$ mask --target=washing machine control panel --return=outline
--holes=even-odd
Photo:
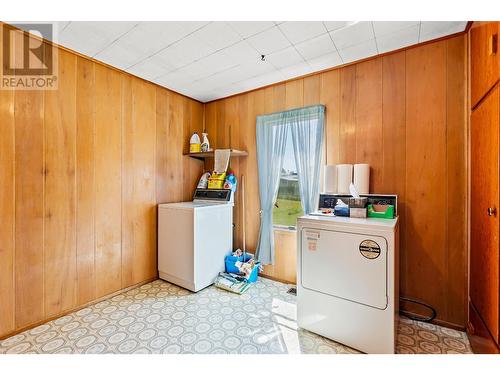
[[[231,198],[231,189],[196,189],[194,194],[193,201],[201,200],[206,201],[208,200],[224,202],[229,202]]]

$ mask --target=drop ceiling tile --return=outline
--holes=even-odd
[[[216,87],[206,90],[202,90],[195,93],[200,98],[197,100],[209,101],[226,97],[243,92],[248,90],[247,88],[239,84],[233,84],[229,85],[224,85],[220,87]],[[210,133],[209,136],[210,138]]]
[[[231,46],[224,49],[223,52],[228,56],[234,61],[238,63],[243,63],[254,60],[260,58],[260,54],[245,40],[237,43]]]
[[[214,85],[221,86],[224,84],[231,84],[245,79],[250,77],[249,73],[241,68],[241,66],[235,66],[207,77],[202,79],[203,82],[210,86]]]
[[[295,46],[299,53],[307,60],[311,59],[336,51],[336,49],[328,33],[324,34],[296,45]]]
[[[183,88],[183,89],[188,92],[200,92],[210,90],[212,90],[218,86],[216,85],[208,85],[206,82],[202,81],[195,81]]]
[[[379,53],[383,53],[395,50],[409,46],[418,43],[420,26],[419,24],[413,26],[376,38],[377,47]]]
[[[153,56],[135,65],[126,71],[130,73],[146,79],[151,80],[161,76],[163,76],[172,71],[176,68],[161,61],[163,60],[157,59]]]
[[[280,68],[280,72],[284,77],[284,79],[288,79],[298,77],[312,72],[313,71],[309,64],[305,63],[307,62],[303,62],[298,64],[281,69]]]
[[[287,78],[279,71],[275,70],[270,72],[241,81],[236,83],[238,85],[242,88],[243,91],[246,91],[268,85],[285,80]]]
[[[244,72],[247,77],[253,77],[271,72],[277,69],[268,61],[263,61],[259,58],[240,65],[240,69]]]
[[[283,50],[270,54],[266,56],[266,60],[278,69],[297,64],[305,61],[302,57],[293,46],[292,46]]]
[[[426,21],[421,23],[420,36],[419,42],[422,42],[434,39],[448,35],[463,31],[467,25],[467,21],[455,21],[451,22],[445,21]]]
[[[332,31],[343,28],[349,25],[354,23],[356,21],[325,21],[323,22],[328,31]]]
[[[193,81],[194,82],[211,74],[206,70],[204,66],[195,62],[193,63],[185,66],[175,71],[174,72],[181,75],[186,75],[190,77],[192,77]]]
[[[201,84],[206,88],[212,87],[210,88],[218,87],[224,85],[231,84],[234,80],[238,80],[239,76],[238,72],[235,68],[230,68],[226,70],[209,76],[196,81],[197,84]],[[228,71],[229,73],[224,74]],[[230,77],[230,79],[227,78]]]
[[[282,23],[278,26],[292,44],[296,44],[315,37],[319,35],[323,34],[327,31],[323,23],[319,21],[295,21],[291,22],[286,22]]]
[[[125,70],[133,65],[137,60],[137,55],[135,50],[128,48],[122,44],[118,45],[112,47],[114,48],[107,48],[100,52],[94,56],[96,59],[120,69]]]
[[[133,30],[121,37],[115,42],[100,52],[96,57],[103,60],[112,62],[117,61],[124,63],[126,68],[130,67],[140,62],[171,44],[181,39],[192,32],[204,26],[204,22],[141,22]]]
[[[179,72],[179,70],[176,70],[165,75],[157,78],[153,79],[153,82],[176,91],[178,91],[187,87],[195,82],[195,78],[190,76],[187,72]]]
[[[286,48],[290,46],[290,43],[284,36],[277,26],[272,28],[251,37],[247,39],[250,44],[261,54],[266,55]]]
[[[167,64],[175,67],[176,68],[180,68],[193,62],[198,58],[198,51],[189,51],[182,47],[186,43],[182,41],[178,43],[168,47],[157,54],[154,57],[162,61]],[[207,56],[208,54],[215,52],[211,49],[204,52]]]
[[[86,22],[75,21],[69,23],[59,35],[58,40],[59,44],[88,56],[94,57],[100,51],[109,45],[118,38],[130,31],[139,23],[137,22]]]
[[[360,21],[338,30],[330,32],[333,41],[338,50],[339,50],[365,42],[369,40],[374,39],[374,35],[372,26],[371,22],[365,21]]]
[[[199,39],[216,50],[222,49],[236,43],[242,39],[240,35],[235,32],[227,23],[223,22],[212,22],[194,33]]]
[[[377,54],[377,49],[375,39],[371,39],[373,40],[366,41],[356,45],[345,48],[339,51],[339,53],[344,63],[347,63],[373,56]]]
[[[182,38],[190,33],[206,24],[206,22],[142,22],[127,33],[105,48],[102,48],[100,53],[93,55],[98,59],[119,68],[126,69],[131,67],[160,50],[170,43]],[[72,23],[66,28],[65,33],[71,31]],[[177,66],[166,59],[165,63]],[[185,63],[186,64],[192,61],[189,57]],[[213,52],[210,49],[207,54]],[[111,25],[117,22],[110,22]],[[203,50],[201,47],[198,52]],[[189,41],[189,38],[185,43]]]
[[[232,21],[227,23],[243,38],[247,38],[254,35],[259,33],[276,25],[271,21]]]
[[[167,63],[171,65],[179,68],[214,53],[216,50],[202,41],[194,34],[190,34],[190,35],[161,51],[155,56],[163,60]]]
[[[194,64],[198,65],[210,73],[209,75],[225,70],[232,67],[236,66],[237,64],[232,58],[222,51],[219,51],[215,53],[197,61]]]
[[[342,64],[342,60],[338,52],[334,50],[334,52],[323,55],[307,61],[310,67],[315,71],[326,69],[337,66]]]
[[[55,21],[57,22],[53,22],[55,29],[56,36],[55,34],[56,41],[58,39],[58,35],[62,32],[63,32],[66,27],[72,22],[70,21]]]
[[[186,73],[197,80],[207,77],[215,73],[228,69],[237,65],[229,59],[220,51],[207,57],[194,62],[193,63],[183,67],[178,70],[181,73]]]
[[[216,99],[214,96],[215,95],[213,90],[205,90],[207,91],[203,91],[195,92],[196,91],[182,92],[182,94],[183,94],[190,97],[200,101],[203,102],[207,102]],[[210,133],[209,136],[210,138]]]
[[[401,30],[406,29],[413,26],[419,26],[421,22],[417,21],[374,21],[373,26],[376,38],[397,32]]]

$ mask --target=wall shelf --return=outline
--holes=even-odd
[[[201,160],[203,160],[207,158],[213,158],[214,156],[214,150],[206,152],[189,153],[189,152],[183,154]],[[238,157],[247,156],[249,152],[239,150],[231,149],[230,156],[233,157]]]

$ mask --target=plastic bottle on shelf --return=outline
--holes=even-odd
[[[210,144],[208,138],[208,134],[206,133],[202,133],[202,137],[201,150],[202,152],[206,152],[210,150]]]
[[[202,151],[201,150],[201,144],[199,136],[197,132],[193,132],[195,133],[191,136],[190,143],[190,153],[194,153]]]

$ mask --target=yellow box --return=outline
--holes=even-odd
[[[208,188],[211,189],[222,189],[225,181],[226,175],[226,173],[222,173],[218,174],[214,172],[213,172],[210,177],[208,181]]]

